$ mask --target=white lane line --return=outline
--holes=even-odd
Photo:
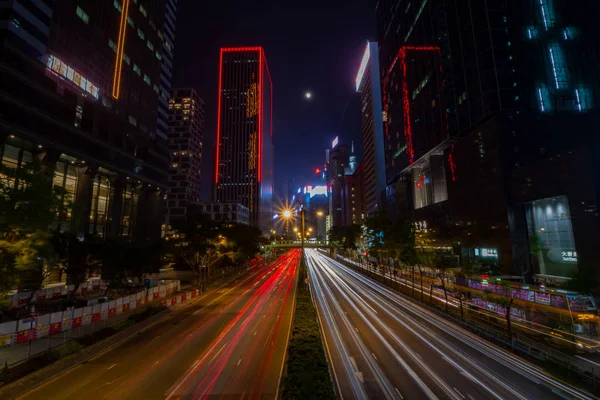
[[[258,331],[255,331],[253,336],[256,336],[257,332]]]
[[[355,328],[356,332],[359,332],[359,330],[356,326]]]
[[[152,339],[152,341],[157,340],[160,336],[161,335],[157,336],[156,337]]]
[[[423,359],[421,355],[419,353],[415,352],[413,353],[421,359]]]
[[[474,396],[472,396],[468,393],[467,392],[467,397],[471,400],[476,400],[472,397]]]
[[[464,400],[465,398],[465,396],[455,387],[452,388],[456,391],[457,395],[458,393]]]
[[[394,388],[400,399],[403,400],[404,398],[398,388],[394,387],[396,388]]]
[[[118,364],[114,364],[109,367],[108,368],[107,370],[109,370],[116,366]]]
[[[156,361],[153,365],[153,366],[158,364],[159,362],[160,361]]]
[[[239,366],[242,360],[241,358],[240,358],[237,364],[237,366]]]
[[[375,360],[378,360],[375,354],[373,353],[371,353]]]

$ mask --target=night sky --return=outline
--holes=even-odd
[[[173,87],[194,87],[206,105],[206,120],[203,159],[202,186],[203,200],[209,200],[213,174],[216,132],[219,47],[264,46],[273,82],[273,131],[275,151],[275,190],[280,193],[286,179],[296,178],[302,183],[310,183],[315,177],[314,170],[325,162],[325,150],[337,134],[343,144],[354,140],[361,160],[360,98],[354,90],[354,80],[367,39],[375,40],[375,9],[373,0],[308,0],[300,2],[281,0],[214,0],[179,0],[178,5]],[[309,102],[303,97],[307,90],[314,94]]]

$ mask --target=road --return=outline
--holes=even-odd
[[[200,298],[189,306],[172,313],[164,320],[145,332],[117,347],[63,374],[20,398],[25,399],[184,399],[195,399],[211,397],[228,398],[276,398],[292,321],[296,284],[296,274],[300,251],[293,250],[280,257],[274,262],[252,272],[243,279]]]
[[[331,362],[340,398],[449,399],[459,400],[472,399],[551,399],[556,398],[589,399],[594,397],[557,380],[538,367],[516,356],[448,321],[437,314],[371,279],[313,250],[307,250],[306,257],[313,293],[317,302],[320,321],[325,334],[326,349]]]

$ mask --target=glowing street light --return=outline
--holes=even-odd
[[[305,93],[305,98],[307,99],[311,99],[312,97],[312,93],[308,91],[308,92]]]
[[[294,227],[293,230],[294,232],[298,232],[298,228],[296,227]]]
[[[308,232],[312,232],[312,227],[309,227],[308,230]]]
[[[288,219],[290,218],[292,214],[290,210],[284,210],[283,215],[284,218]]]
[[[320,210],[316,213],[318,217],[319,215],[319,217],[324,215],[323,211]]]

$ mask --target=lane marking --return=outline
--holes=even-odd
[[[255,331],[253,336],[256,336],[257,332],[258,331]]]
[[[242,360],[241,358],[240,358],[237,364],[237,366],[239,366]]]
[[[467,397],[471,400],[476,400],[472,397],[474,396],[472,396],[468,393],[467,392]]]
[[[394,387],[395,390],[401,400],[405,399],[404,398],[398,388]]]
[[[116,366],[118,364],[113,364],[112,366],[108,367],[107,371],[108,370],[109,370]]]
[[[153,365],[153,366],[159,364],[159,361],[156,361]]]
[[[419,353],[415,352],[413,353],[421,359],[423,359],[421,355]]]
[[[152,340],[152,341],[157,340],[160,336],[161,335],[157,336],[153,339]]]
[[[378,360],[375,354],[373,353],[371,353],[375,360]]]
[[[356,326],[355,328],[356,332],[359,332],[359,330]]]

